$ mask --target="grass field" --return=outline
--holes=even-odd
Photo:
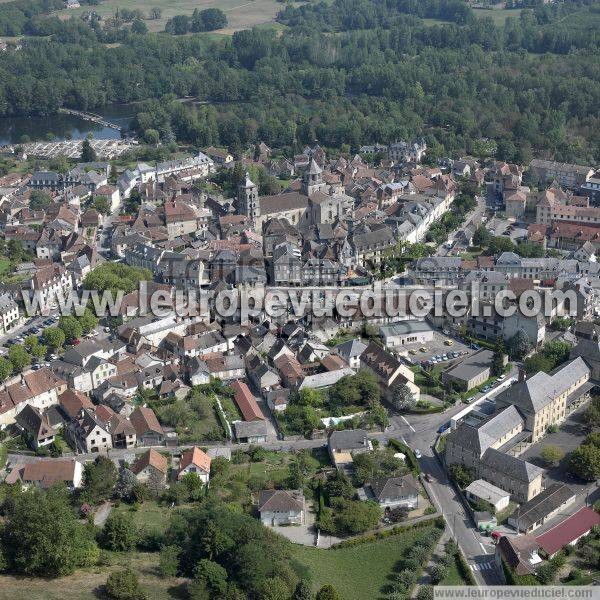
[[[129,567],[139,575],[141,584],[148,593],[148,598],[155,600],[168,600],[185,598],[185,579],[165,577],[159,574],[157,569],[159,558],[159,553],[132,553],[114,555],[110,566],[103,567],[87,570],[81,570],[71,576],[53,580],[0,576],[0,599],[23,600],[95,600],[106,597],[102,593],[102,589],[110,572],[116,570]]]
[[[314,590],[318,591],[322,585],[331,584],[336,588],[344,600],[378,600],[386,597],[383,589],[390,581],[389,577],[392,573],[395,565],[410,549],[417,536],[424,534],[428,530],[424,528],[410,531],[369,543],[360,544],[354,547],[329,550],[294,545],[293,555],[301,569],[307,570],[310,574]]]
[[[176,15],[184,14],[191,15],[194,9],[219,8],[226,13],[228,20],[228,27],[220,31],[221,34],[231,34],[236,31],[267,23],[273,23],[276,15],[283,8],[283,4],[274,0],[132,0],[104,0],[99,5],[92,7],[102,17],[113,16],[117,9],[140,9],[146,16],[153,7],[159,7],[162,11],[161,18],[156,20],[146,20],[145,22],[151,32],[163,31],[167,20]],[[83,6],[79,8],[59,11],[60,18],[68,19],[72,16],[77,16],[89,10],[90,6]],[[208,35],[214,36],[214,32]]]
[[[143,534],[153,531],[157,531],[164,532],[169,522],[170,517],[173,511],[169,506],[158,505],[156,502],[148,501],[140,505],[137,510],[132,510],[132,505],[125,503],[121,503],[120,505],[113,508],[113,512],[118,513],[127,513],[132,515],[134,522]],[[185,508],[185,506],[181,506],[180,508]]]
[[[493,20],[496,25],[504,25],[507,17],[511,17],[518,18],[522,10],[523,9],[492,9],[474,8],[473,10],[476,16],[480,18],[489,17]]]

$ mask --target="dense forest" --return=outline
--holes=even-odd
[[[104,46],[108,33],[98,25],[72,20],[48,39],[29,38],[23,50],[0,55],[0,115],[51,114],[63,105],[92,111],[108,103],[142,101],[134,126],[147,140],[179,140],[199,146],[222,144],[238,151],[245,143],[261,139],[275,146],[292,149],[316,140],[329,147],[352,147],[374,141],[387,142],[423,133],[431,149],[430,158],[443,153],[477,152],[490,138],[496,142],[498,158],[527,162],[533,154],[567,161],[593,163],[600,159],[600,3],[566,3],[528,8],[499,27],[491,18],[477,18],[463,0],[335,0],[331,4],[313,3],[296,8],[286,7],[278,19],[287,26],[281,34],[269,29],[248,30],[215,40],[201,34],[178,37],[166,34],[135,34],[121,30],[119,47]],[[191,96],[198,100],[191,109],[176,98]],[[432,25],[422,18],[454,21]]]

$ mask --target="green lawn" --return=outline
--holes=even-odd
[[[166,528],[173,510],[170,506],[166,506],[160,505],[153,501],[148,501],[141,504],[136,510],[132,508],[132,505],[123,502],[112,509],[116,513],[127,513],[132,515],[135,523],[142,532],[159,531],[163,532]]]
[[[332,584],[344,600],[378,600],[386,595],[382,589],[390,582],[389,577],[397,563],[405,553],[409,552],[415,538],[428,530],[424,528],[405,532],[376,541],[336,550],[323,549],[301,546],[293,546],[293,555],[301,571],[306,570],[310,575],[314,591],[326,584]]]
[[[106,596],[101,593],[109,573],[113,571],[129,567],[139,575],[141,584],[151,600],[168,600],[185,598],[185,579],[164,577],[158,573],[159,553],[134,553],[126,554],[112,554],[110,565],[91,569],[77,571],[74,575],[52,580],[40,578],[28,578],[0,576],[0,598],[15,600],[97,600]]]
[[[522,10],[523,9],[494,9],[474,8],[473,11],[478,18],[490,17],[496,25],[503,26],[506,20],[506,18],[511,17],[518,19]]]

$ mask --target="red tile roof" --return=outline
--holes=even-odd
[[[180,462],[180,471],[192,464],[207,473],[210,473],[211,458],[198,447],[194,447],[186,452],[182,455]]]
[[[551,556],[565,546],[577,540],[588,533],[594,526],[600,524],[600,514],[589,507],[583,507],[572,516],[536,538],[541,547]]]
[[[237,380],[230,384],[234,391],[234,398],[243,416],[245,421],[266,420],[247,384],[241,381]]]

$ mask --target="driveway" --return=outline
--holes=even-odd
[[[298,544],[308,546],[315,546],[316,538],[316,531],[314,526],[315,520],[315,514],[312,509],[307,507],[306,514],[306,522],[304,525],[296,526],[270,526],[270,528],[279,534],[285,537],[292,542]]]
[[[102,527],[107,519],[112,509],[112,504],[106,502],[100,506],[94,515],[94,525],[99,526],[97,527]]]

